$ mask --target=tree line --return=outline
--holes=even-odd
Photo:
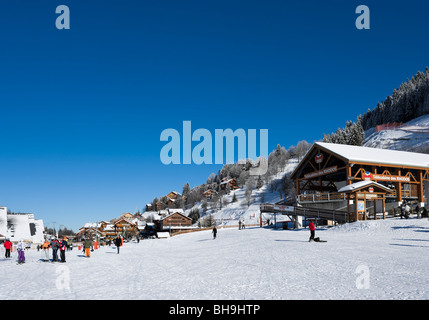
[[[427,114],[429,114],[429,69],[427,66],[424,73],[420,71],[405,82],[401,84],[398,88],[393,91],[392,95],[387,97],[384,101],[377,103],[377,106],[372,110],[368,108],[367,112],[358,116],[355,122],[347,121],[345,128],[338,128],[337,131],[330,134],[323,134],[323,142],[354,145],[362,146],[365,136],[364,131],[375,127],[379,125],[391,123],[403,123]]]

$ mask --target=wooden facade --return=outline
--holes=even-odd
[[[180,231],[187,228],[187,227],[191,227],[192,223],[192,219],[178,212],[175,212],[165,217],[160,220],[160,228],[161,230],[165,229],[169,229],[171,232]]]
[[[367,209],[367,201],[372,202],[374,207],[374,219],[377,220],[377,212],[376,207],[379,200],[381,203],[381,211],[383,214],[383,219],[385,219],[385,208],[386,194],[390,194],[394,191],[383,185],[370,180],[365,180],[360,182],[345,186],[338,191],[346,194],[347,205],[348,221],[366,220],[369,216],[369,213]]]
[[[333,197],[339,200],[358,201],[352,194],[346,194],[338,193],[339,186],[350,185],[359,181],[371,180],[389,188],[393,192],[385,192],[385,200],[394,201],[401,203],[403,199],[417,201],[421,206],[425,204],[424,187],[425,182],[429,181],[429,155],[398,151],[386,150],[353,146],[336,145],[328,143],[315,143],[310,149],[290,177],[295,180],[297,198],[298,202],[303,202],[310,197],[322,201],[333,201]]]
[[[234,190],[239,188],[235,179],[231,178],[224,178],[220,184],[220,188],[223,190],[226,189],[226,185],[229,184],[230,190]]]

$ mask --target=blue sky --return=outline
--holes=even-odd
[[[162,196],[173,190],[181,191],[186,180],[193,186],[204,182],[209,174],[220,169],[220,165],[163,165],[159,159],[161,147],[160,134],[166,128],[181,130],[183,121],[191,120],[193,129],[269,129],[269,152],[278,144],[288,147],[304,139],[311,142],[345,125],[346,120],[355,120],[357,115],[373,108],[404,81],[428,65],[429,45],[427,38],[429,5],[421,1],[213,1],[138,1],[130,0],[112,1],[54,0],[44,1],[25,0],[0,3],[0,178],[0,205],[22,212],[33,212],[49,226],[54,221],[77,231],[84,223],[117,217],[123,212],[135,212],[156,196]],[[55,9],[58,5],[68,5],[71,13],[71,30],[57,30]],[[370,7],[371,30],[357,30],[355,9],[360,3]]]

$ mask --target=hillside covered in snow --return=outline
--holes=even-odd
[[[372,128],[366,131],[365,132],[364,146],[369,147],[415,152],[421,152],[425,153],[429,152],[429,115],[424,115],[410,121],[397,126],[380,126]]]

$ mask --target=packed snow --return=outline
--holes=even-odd
[[[429,136],[429,115],[424,115],[405,123],[399,127],[377,132],[374,128],[367,130],[365,134],[364,146],[369,147],[388,149],[421,152],[421,148],[427,147]]]
[[[94,251],[89,259],[77,248],[67,252],[65,263],[41,262],[41,253],[34,249],[26,251],[26,263],[21,265],[16,265],[17,253],[12,251],[12,259],[0,258],[0,299],[80,299],[150,299],[201,300],[238,299],[242,300],[267,299],[429,299],[429,275],[427,271],[427,254],[429,247],[429,219],[395,219],[363,221],[332,227],[318,227],[315,234],[327,243],[308,242],[309,229],[285,230],[266,228],[219,228],[216,240],[210,230],[188,233],[164,239],[153,239],[124,243],[118,255],[115,247],[106,246]]]

